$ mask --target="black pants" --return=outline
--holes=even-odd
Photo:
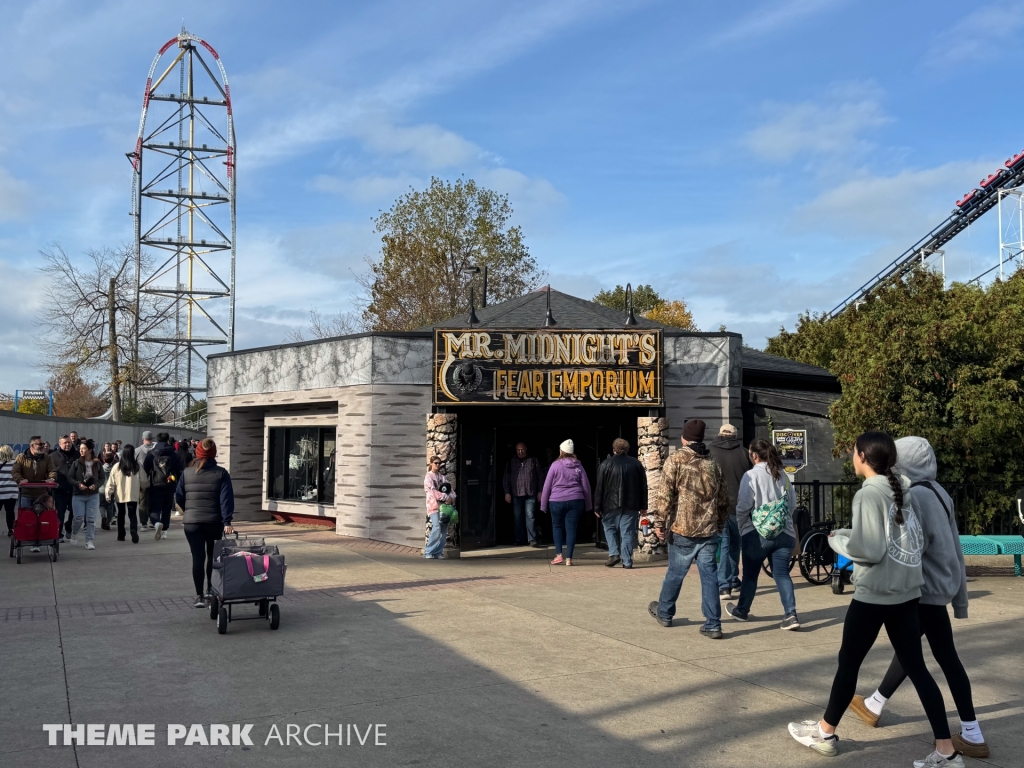
[[[204,586],[204,577],[208,589],[211,583],[214,542],[223,538],[223,523],[191,523],[184,525],[184,532],[192,554],[192,574],[197,596],[205,595]]]
[[[842,643],[839,653],[839,666],[832,687],[829,702],[823,719],[828,725],[837,726],[856,692],[857,677],[864,659],[876,640],[881,627],[885,626],[887,633],[901,664],[913,682],[930,723],[935,739],[950,739],[950,733],[944,704],[941,692],[925,665],[920,639],[921,632],[918,620],[918,599],[895,605],[879,605],[862,602],[853,599],[845,617]]]
[[[5,499],[0,500],[0,504],[3,508],[5,513],[7,528],[8,531],[12,531],[14,527],[16,518],[16,513],[17,499]]]
[[[137,502],[116,502],[117,516],[117,525],[118,539],[123,540],[126,534],[125,527],[125,515],[127,514],[129,521],[131,535],[134,542],[138,535]]]
[[[158,522],[162,523],[164,532],[169,528],[172,508],[173,508],[175,487],[171,484],[160,487],[152,487],[148,488],[149,502],[149,512],[150,520],[154,525]]]
[[[921,632],[927,638],[933,654],[945,676],[955,702],[961,721],[976,721],[970,681],[955,648],[950,620],[946,606],[918,604],[918,619]],[[878,690],[885,698],[891,698],[908,675],[895,655]]]
[[[73,513],[71,509],[72,503],[72,492],[57,490],[53,495],[59,521],[59,529],[63,529],[69,536],[71,532],[73,521]]]

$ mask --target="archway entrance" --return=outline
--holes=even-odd
[[[469,550],[514,543],[513,506],[505,501],[502,481],[507,463],[515,454],[516,443],[526,443],[530,455],[538,459],[544,473],[557,456],[559,443],[571,437],[593,489],[599,463],[610,454],[612,441],[619,436],[629,441],[632,455],[637,456],[637,418],[648,414],[648,409],[639,407],[503,406],[475,406],[449,409],[458,414],[458,485],[462,549]],[[578,543],[594,542],[598,522],[593,514],[586,514],[579,520]],[[550,516],[537,514],[542,542],[552,542]]]

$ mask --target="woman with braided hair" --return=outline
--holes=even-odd
[[[856,590],[845,618],[842,643],[829,701],[822,720],[788,724],[790,733],[796,741],[829,757],[837,753],[836,727],[854,697],[859,669],[883,625],[905,671],[914,684],[933,731],[936,749],[923,760],[915,761],[915,768],[962,768],[964,762],[953,746],[942,695],[924,662],[918,616],[918,605],[924,580],[922,568],[924,537],[919,519],[911,501],[910,481],[892,471],[897,462],[897,449],[892,437],[882,432],[866,432],[857,439],[853,453],[854,470],[865,482],[853,499],[851,528],[832,531],[829,541],[832,549],[854,562],[853,584]]]

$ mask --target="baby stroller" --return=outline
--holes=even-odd
[[[237,537],[215,542],[211,588],[214,594],[210,602],[210,618],[217,621],[217,632],[224,635],[231,620],[255,619],[268,619],[271,631],[280,627],[280,610],[276,600],[284,592],[285,560],[275,545],[266,545],[263,538]],[[232,617],[232,606],[251,603],[258,607],[258,616]]]
[[[19,508],[10,546],[10,557],[16,557],[16,563],[21,565],[23,550],[27,547],[46,547],[49,561],[55,562],[59,555],[60,525],[56,509],[44,507],[37,502],[31,506]],[[38,483],[26,483],[18,486],[19,490],[28,489],[57,489],[57,482],[40,482]]]

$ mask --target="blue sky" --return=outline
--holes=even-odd
[[[33,316],[40,307],[37,251],[56,242],[73,254],[130,241],[130,168],[123,154],[133,149],[146,73],[158,48],[184,24],[219,50],[231,81],[238,144],[238,347],[280,343],[313,306],[327,313],[350,309],[357,287],[352,277],[379,248],[370,219],[411,185],[464,175],[509,195],[528,245],[556,288],[585,297],[617,283],[652,283],[663,296],[686,299],[700,328],[737,330],[755,347],[806,309],[827,310],[947,215],[955,200],[1022,147],[1013,46],[1024,27],[1024,4],[802,0],[756,3],[547,0],[540,2],[209,3],[58,2],[0,3],[0,72],[0,391],[38,386],[44,378]],[[998,258],[998,226],[990,214],[946,249],[949,279],[970,277]]]

